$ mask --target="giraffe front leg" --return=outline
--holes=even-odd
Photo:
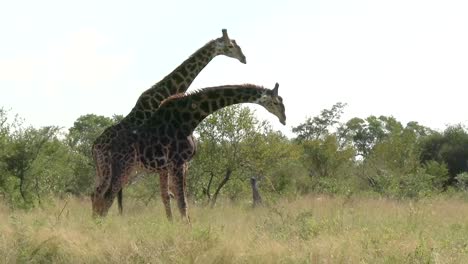
[[[178,207],[182,217],[183,218],[190,224],[190,219],[188,213],[188,207],[186,195],[185,176],[186,178],[186,166],[187,165],[183,164],[179,165],[174,168],[173,179],[174,189],[175,193],[175,197],[177,201]]]
[[[168,184],[168,172],[166,171],[162,171],[159,173],[160,181],[160,191],[162,200],[165,208],[166,214],[167,217],[169,221],[172,221],[172,212],[170,202],[170,198]]]

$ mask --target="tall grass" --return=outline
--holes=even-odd
[[[146,205],[135,201],[127,202],[124,216],[118,216],[115,207],[107,218],[95,220],[91,218],[90,201],[75,199],[57,200],[46,207],[25,211],[13,211],[0,204],[0,263],[245,263],[468,263],[468,203],[460,199],[440,198],[415,202],[368,198],[335,198],[320,196],[309,196],[290,200],[285,199],[267,207],[251,209],[249,205],[237,205],[221,204],[215,210],[194,205],[190,208],[192,222],[192,228],[180,221],[171,224],[166,220],[163,209],[158,201]]]

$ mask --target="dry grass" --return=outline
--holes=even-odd
[[[122,217],[117,215],[115,207],[107,218],[94,221],[90,216],[90,201],[74,199],[56,201],[46,208],[29,211],[12,211],[0,204],[0,263],[222,263],[468,263],[468,203],[462,200],[440,198],[416,202],[363,198],[335,198],[311,196],[289,201],[285,199],[272,206],[251,210],[248,205],[234,206],[222,205],[215,209],[192,206],[191,213],[193,224],[191,228],[179,221],[172,224],[167,222],[158,201],[147,206],[133,201],[125,205],[128,209]]]

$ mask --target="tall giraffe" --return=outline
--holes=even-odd
[[[92,149],[93,156],[96,166],[96,183],[103,179],[109,179],[112,169],[110,162],[111,160],[111,142],[118,134],[137,126],[144,124],[158,108],[161,101],[172,95],[185,92],[202,69],[215,57],[219,55],[223,55],[234,58],[245,64],[246,58],[241,49],[236,42],[228,37],[227,30],[223,28],[221,37],[217,39],[210,41],[192,55],[167,76],[147,90],[141,94],[136,104],[128,115],[117,124],[109,127],[95,140]],[[122,213],[122,191],[119,191],[118,198],[119,212]],[[161,172],[160,177],[167,177],[163,175],[166,172]]]
[[[207,88],[188,94],[180,94],[172,96],[163,101],[153,116],[144,125],[122,132],[114,139],[112,153],[112,174],[110,179],[99,179],[92,202],[94,214],[104,216],[112,204],[116,195],[130,179],[134,170],[140,168],[150,172],[168,172],[173,184],[178,207],[183,218],[190,222],[187,211],[186,186],[185,182],[188,163],[195,154],[196,146],[192,133],[199,123],[210,114],[226,106],[242,103],[255,103],[263,106],[271,113],[277,116],[284,126],[286,121],[285,110],[282,99],[278,94],[278,83],[272,90],[249,84],[243,85],[230,85]],[[167,179],[161,183],[163,201],[168,219],[172,219],[167,183]]]

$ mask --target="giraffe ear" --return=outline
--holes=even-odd
[[[276,82],[275,86],[272,91],[273,91],[273,95],[275,96],[278,96],[278,92],[279,84],[277,83]]]
[[[227,33],[227,29],[222,29],[223,39],[227,45],[228,43],[229,45],[230,41]]]

